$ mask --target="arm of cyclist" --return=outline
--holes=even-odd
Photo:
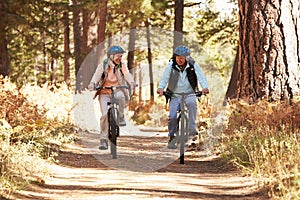
[[[167,66],[164,70],[163,74],[160,79],[157,91],[157,95],[158,93],[161,97],[163,95],[164,89],[167,85],[170,77],[170,73],[172,68],[172,62],[169,62]]]
[[[198,80],[198,81],[200,84],[202,88],[202,94],[204,95],[209,93],[208,84],[207,80],[202,71],[201,68],[197,62],[195,62],[194,66],[196,75]]]
[[[131,73],[130,73],[126,64],[127,63],[122,63],[122,70],[121,68],[123,75],[124,73],[124,77],[127,82],[130,83],[131,90],[134,91],[136,86],[136,83],[135,83]]]
[[[103,64],[99,64],[96,69],[95,73],[94,73],[90,82],[87,88],[89,91],[93,91],[100,80],[101,76],[102,75],[104,70],[103,68]]]

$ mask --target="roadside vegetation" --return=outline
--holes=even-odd
[[[70,96],[70,92],[63,85],[60,89],[46,86],[42,87],[31,85],[26,85],[19,90],[14,84],[7,79],[0,78],[0,172],[0,196],[8,198],[12,192],[25,186],[29,183],[33,182],[44,183],[43,179],[48,174],[47,166],[47,162],[52,162],[56,153],[64,143],[73,141],[76,137],[76,129],[68,118],[68,108],[66,103]]]
[[[55,162],[55,157],[60,148],[66,143],[73,142],[77,137],[80,129],[76,126],[72,117],[72,112],[76,104],[74,100],[74,92],[70,90],[64,85],[54,87],[46,84],[43,86],[25,85],[19,89],[7,79],[0,78],[0,105],[1,109],[0,124],[0,182],[1,192],[0,196],[8,198],[13,192],[33,182],[43,184],[48,172],[47,167],[49,162]],[[222,156],[239,167],[245,173],[259,178],[261,186],[268,188],[270,196],[275,199],[299,199],[300,193],[300,160],[299,156],[300,152],[299,142],[300,128],[300,99],[294,99],[292,103],[280,102],[268,102],[263,100],[251,105],[240,101],[233,101],[226,107],[227,119],[221,135],[215,147]],[[167,111],[164,97],[156,99],[155,104],[143,103],[133,99],[130,105],[129,114],[137,125],[164,127],[168,124],[166,119]],[[198,128],[203,132],[211,126],[209,118],[212,114],[209,98],[203,97],[199,106],[200,111]]]
[[[293,102],[270,102],[262,100],[254,104],[250,105],[241,101],[237,102],[231,102],[227,127],[223,132],[221,139],[222,155],[233,162],[247,173],[259,177],[261,185],[268,187],[270,196],[274,199],[300,199],[300,108],[300,99],[295,98]]]

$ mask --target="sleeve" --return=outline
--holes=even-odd
[[[208,83],[206,78],[203,73],[201,68],[197,62],[195,62],[194,66],[198,81],[200,84],[202,88],[204,88],[208,89]]]
[[[130,73],[126,64],[124,63],[122,63],[122,70],[121,68],[123,75],[124,73],[124,76],[125,80],[129,83],[133,83],[134,81],[132,74]]]
[[[163,73],[163,74],[160,79],[159,83],[158,88],[164,89],[167,85],[169,80],[172,67],[172,62],[169,62]]]
[[[100,63],[96,69],[96,70],[93,76],[92,77],[91,81],[89,82],[92,84],[96,85],[98,84],[100,80],[104,70],[103,67],[103,63]]]

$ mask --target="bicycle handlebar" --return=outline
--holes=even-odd
[[[183,96],[190,95],[191,94],[195,94],[196,97],[201,97],[202,95],[202,91],[194,92],[184,93],[186,92],[178,93],[167,91],[163,91],[163,95],[166,96],[170,96],[172,94],[177,94]]]
[[[122,86],[97,86],[96,85],[95,90],[107,89],[114,90],[124,88],[125,89],[129,89],[129,86],[124,86],[126,85]]]

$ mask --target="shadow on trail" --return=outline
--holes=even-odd
[[[223,199],[228,200],[241,199],[250,200],[254,199],[261,200],[269,199],[266,189],[259,189],[254,181],[241,176],[236,168],[226,162],[219,157],[203,158],[200,159],[196,154],[188,154],[184,165],[180,164],[178,160],[173,161],[172,163],[160,169],[150,172],[137,172],[116,170],[103,164],[96,156],[87,151],[80,141],[76,141],[76,144],[72,146],[73,150],[68,148],[59,152],[58,159],[58,170],[63,169],[67,172],[55,171],[52,179],[44,184],[33,183],[26,193],[21,193],[17,195],[17,199],[29,199],[33,200],[42,199],[79,199],[113,199],[117,196],[121,199],[147,199],[151,198],[174,199]],[[130,147],[132,151],[139,149],[142,145],[146,147],[147,151],[151,151],[151,142],[153,138],[144,138],[146,142],[142,142],[140,137],[123,136],[120,146],[125,148]],[[129,158],[125,155],[119,154],[120,160],[128,160]],[[167,138],[157,138],[158,146],[163,142]],[[106,158],[112,160],[109,153]],[[128,146],[128,141],[133,144]],[[140,155],[141,151],[137,154]]]
[[[140,159],[134,159],[140,162],[159,162],[159,159],[153,160],[156,155],[151,153],[152,150],[166,145],[167,137],[153,137],[123,136],[119,141],[120,149],[120,153],[118,159],[111,159],[111,155],[106,152],[103,156],[94,152],[99,152],[96,146],[89,150],[86,147],[81,141],[76,141],[72,147],[73,149],[68,148],[60,151],[57,157],[58,165],[65,170],[67,174],[61,171],[53,176],[51,180],[45,184],[34,184],[27,189],[27,193],[18,194],[17,199],[31,199],[31,200],[44,199],[114,199],[115,195],[123,199],[151,199],[155,198],[168,199],[184,199],[229,200],[265,200],[269,199],[266,189],[259,189],[256,182],[250,179],[241,176],[239,171],[227,162],[216,156],[201,158],[195,153],[191,152],[187,153],[184,165],[180,164],[178,159],[163,167],[154,171],[148,172],[126,171],[130,159],[129,155],[135,153]],[[125,171],[117,170],[102,163],[103,159],[114,160],[123,164]],[[118,166],[119,170],[123,166]],[[92,139],[90,144],[93,144]],[[144,158],[144,160],[138,160]]]
[[[218,200],[262,200],[266,200],[270,199],[267,195],[267,190],[263,189],[253,192],[249,194],[232,194],[216,193],[212,190],[207,192],[195,191],[190,191],[170,190],[162,189],[140,188],[116,187],[99,186],[93,187],[86,186],[80,185],[79,186],[73,185],[43,185],[42,187],[46,188],[54,192],[62,193],[66,192],[67,193],[71,192],[76,193],[76,191],[83,191],[86,193],[94,194],[93,195],[92,199],[111,199],[109,198],[105,198],[106,195],[115,195],[119,194],[131,196],[134,189],[135,196],[140,200],[139,196],[149,198],[153,197],[157,198],[172,199],[195,199]],[[18,198],[26,199],[37,200],[42,198],[32,195],[19,195]],[[224,187],[219,187],[218,190],[229,190],[236,189],[238,188]],[[123,199],[132,199],[126,197]]]

